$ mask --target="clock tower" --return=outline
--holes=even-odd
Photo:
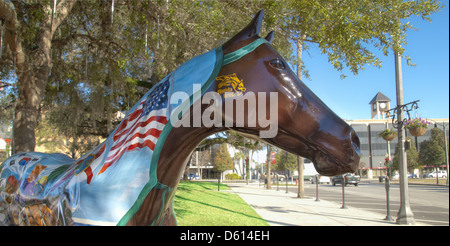
[[[374,119],[377,117],[377,119],[384,119],[384,112],[390,109],[390,102],[391,100],[386,96],[380,92],[378,92],[375,96],[369,103],[371,107],[371,118]]]

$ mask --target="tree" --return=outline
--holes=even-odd
[[[228,152],[227,145],[225,144],[221,144],[219,148],[215,154],[214,161],[214,169],[218,171],[219,171],[220,175],[219,176],[219,181],[218,188],[220,191],[220,183],[221,177],[224,171],[228,170],[232,170],[234,168],[232,159],[229,153]]]
[[[247,158],[249,159],[248,165],[244,165],[246,177],[246,180],[248,180],[250,176],[250,165],[254,152],[262,149],[266,146],[261,141],[253,138],[245,137],[234,131],[230,130],[216,134],[212,137],[207,138],[202,141],[196,149],[202,149],[216,144],[220,144],[227,143],[234,147],[237,151],[234,157],[235,160],[244,159],[244,163]],[[244,170],[239,170],[243,173],[244,173]]]
[[[297,168],[297,156],[293,154],[286,152],[287,151],[278,150],[278,151],[276,155],[276,164],[272,166],[275,170],[280,171],[290,170],[291,171]]]
[[[428,16],[442,8],[437,0],[404,1],[400,0],[387,1],[355,0],[338,2],[321,0],[302,1],[292,0],[281,1],[271,0],[231,1],[78,1],[74,0],[42,1],[18,1],[0,0],[0,24],[4,25],[5,52],[1,52],[0,67],[0,81],[15,73],[17,82],[12,84],[16,91],[15,104],[14,133],[15,152],[32,151],[35,145],[34,132],[39,120],[41,108],[52,114],[52,120],[70,137],[92,134],[104,136],[110,133],[118,121],[112,117],[119,111],[125,111],[137,101],[145,90],[164,77],[182,63],[221,44],[246,25],[250,17],[260,9],[266,10],[264,32],[275,30],[276,34],[273,44],[288,62],[301,64],[301,57],[292,56],[291,41],[303,50],[308,50],[308,44],[317,44],[336,69],[342,72],[347,66],[354,75],[367,64],[381,67],[381,62],[367,47],[374,47],[386,54],[393,47],[402,54],[401,45],[405,43],[406,30],[413,28],[408,19],[414,15],[430,21]],[[399,45],[394,46],[393,37],[400,40]],[[146,89],[139,89],[136,85],[143,85]],[[396,23],[396,19],[405,20]]]
[[[445,162],[444,138],[443,134],[444,134],[442,130],[438,128],[433,128],[429,131],[431,131],[431,136],[429,140],[426,140],[421,143],[420,146],[419,160],[422,165],[429,165],[437,167]]]
[[[274,165],[274,169],[280,172],[284,172],[286,173],[286,170],[292,171],[300,166],[298,163],[298,156],[287,152],[286,151],[278,150],[276,156],[276,165]],[[300,189],[298,191],[298,197],[301,198],[303,193],[304,193],[304,188],[302,192],[302,187],[299,186]],[[303,172],[299,172],[299,179],[301,175],[302,177]],[[286,174],[286,182],[287,182],[288,177]],[[300,186],[300,181],[299,184]]]
[[[37,127],[36,136],[36,142],[39,147],[38,151],[43,152],[58,153],[62,153],[67,155],[74,159],[78,159],[79,158],[86,153],[91,150],[103,140],[97,136],[89,135],[69,137],[65,134],[61,134],[61,130],[54,125],[49,119],[43,119]]]
[[[53,8],[48,3],[37,1],[29,2],[0,0],[0,17],[5,24],[6,31],[4,36],[6,44],[9,49],[9,56],[13,63],[16,74],[18,79],[17,84],[18,95],[16,101],[14,120],[14,147],[16,152],[25,151],[33,151],[35,146],[35,129],[39,113],[42,100],[44,96],[48,78],[52,64],[51,59],[52,39],[55,32],[64,20],[70,13],[76,1],[70,0],[62,0]],[[54,10],[57,10],[57,15]]]
[[[409,137],[407,137],[407,141],[409,141],[411,146],[410,149],[406,150],[407,160],[407,169],[410,170],[416,169],[421,167],[419,164],[418,158],[418,153],[414,143],[413,139]],[[396,147],[393,160],[392,163],[392,168],[396,170],[400,169],[399,168],[398,158],[399,148],[398,144],[397,143]]]
[[[431,134],[431,139],[432,139],[438,143],[444,150],[445,148],[445,144],[444,131],[441,129],[436,127],[436,124],[435,127],[431,129],[430,128]]]
[[[3,126],[8,126],[12,125],[12,121],[14,112],[14,91],[13,93],[11,84],[7,83],[2,83],[0,80],[0,125]]]
[[[129,109],[143,93],[136,95],[136,85],[140,84],[149,87],[164,77],[181,63],[218,45],[227,38],[223,33],[233,34],[241,25],[236,24],[247,20],[248,16],[236,14],[234,18],[222,18],[226,15],[239,12],[242,8],[231,3],[197,2],[193,4],[183,1],[172,2],[166,1],[78,1],[72,0],[48,1],[16,1],[0,0],[0,17],[3,31],[4,23],[6,50],[2,52],[0,80],[12,71],[16,76],[17,83],[9,83],[18,89],[15,100],[14,133],[15,152],[32,151],[35,146],[35,129],[39,119],[39,114],[42,106],[53,111],[53,120],[70,135],[90,134],[103,135],[110,133],[116,123],[110,120],[117,111]]]
[[[431,21],[430,15],[443,8],[439,1],[431,0],[405,1],[401,0],[383,1],[361,0],[339,1],[317,0],[305,1],[289,0],[287,1],[269,1],[265,2],[272,13],[269,22],[273,22],[277,31],[295,43],[297,48],[308,49],[308,44],[314,44],[318,45],[322,53],[327,55],[331,64],[341,73],[341,77],[345,78],[344,68],[348,67],[353,74],[357,74],[366,65],[371,65],[380,68],[382,64],[379,58],[374,55],[367,47],[374,47],[386,55],[393,49],[401,54],[405,51],[403,47],[406,42],[406,31],[414,28],[409,20],[411,16],[420,17],[424,20]],[[295,62],[301,64],[303,74],[308,75],[300,57]],[[406,57],[409,65],[412,58]]]

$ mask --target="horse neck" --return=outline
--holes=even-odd
[[[217,128],[197,127],[180,127],[178,128],[173,128],[166,140],[162,149],[158,163],[157,176],[159,182],[170,187],[175,187],[179,182],[181,175],[182,175],[194,149],[207,137],[215,133],[221,132],[226,129]]]

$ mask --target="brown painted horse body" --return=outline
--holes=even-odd
[[[238,78],[245,82],[246,93],[252,92],[257,95],[267,95],[266,115],[269,115],[270,102],[269,98],[269,92],[278,92],[278,131],[275,137],[262,140],[287,151],[305,157],[312,160],[317,170],[320,174],[329,176],[356,171],[359,163],[359,139],[351,127],[335,114],[300,81],[277,52],[268,44],[263,44],[240,59],[221,68],[218,76],[236,74]],[[174,128],[169,134],[165,142],[159,158],[157,173],[158,181],[165,186],[175,188],[168,192],[158,189],[153,189],[147,196],[139,209],[129,221],[127,225],[176,225],[173,213],[172,203],[176,188],[191,153],[201,141],[212,134],[231,129],[250,136],[258,137],[259,132],[267,128],[261,127],[259,123],[252,127],[247,124],[243,127],[211,127],[182,127]],[[222,46],[224,55],[228,54],[249,44],[259,38],[258,34],[262,23],[262,10],[255,17],[249,25]],[[227,114],[224,104],[233,99],[222,96],[223,123]],[[210,92],[217,91],[218,84],[216,80],[206,91]],[[237,111],[245,109],[247,113],[249,108],[237,108],[235,104],[232,117],[235,120]],[[250,117],[257,117],[257,115],[244,114],[246,123]],[[202,114],[209,105],[201,104]],[[189,110],[191,120],[194,116],[193,110]],[[273,36],[271,32],[266,39],[271,40]],[[162,200],[167,201],[161,209]],[[199,99],[191,108],[199,104]],[[256,92],[268,92],[265,94],[260,94]]]

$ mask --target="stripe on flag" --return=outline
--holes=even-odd
[[[134,150],[147,147],[153,152],[156,144],[156,143],[163,129],[168,121],[166,116],[167,112],[167,93],[169,86],[169,82],[167,79],[165,82],[160,84],[150,93],[146,99],[141,102],[135,110],[124,119],[115,132],[112,138],[113,142],[105,162],[100,171],[99,174],[101,174],[120,159],[124,153]]]

